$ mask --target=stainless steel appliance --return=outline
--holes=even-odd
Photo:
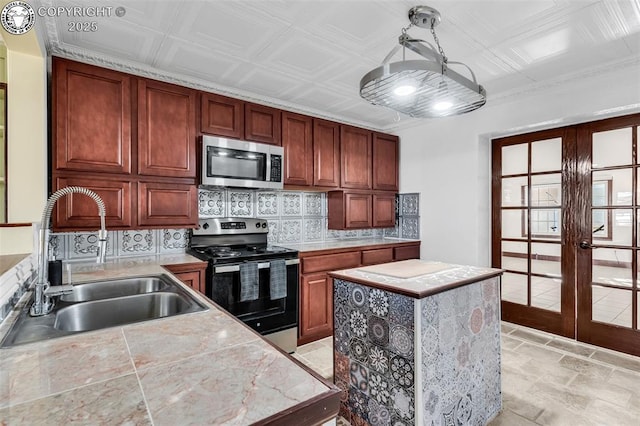
[[[289,353],[296,351],[297,340],[299,261],[297,251],[267,244],[268,226],[266,220],[249,218],[217,218],[200,220],[198,229],[192,229],[189,253],[208,262],[206,274],[206,296]],[[242,300],[247,286],[245,271],[251,267],[257,269],[257,292],[251,300]],[[278,290],[284,291],[285,297],[273,298],[275,285],[279,286]],[[278,268],[281,273],[273,275]],[[275,284],[274,279],[281,281]]]
[[[283,176],[282,171],[284,150],[279,146],[257,143],[204,135],[202,139],[202,166],[201,185],[252,188],[283,189]]]

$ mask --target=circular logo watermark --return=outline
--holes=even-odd
[[[5,30],[10,34],[19,35],[28,32],[33,26],[35,22],[35,11],[30,5],[23,1],[12,1],[5,5],[0,14],[0,23]]]

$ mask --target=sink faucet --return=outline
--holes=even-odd
[[[97,263],[104,263],[106,259],[106,251],[107,233],[105,223],[105,206],[103,200],[94,192],[86,188],[74,186],[70,186],[61,189],[53,193],[47,201],[43,212],[40,232],[39,235],[39,260],[37,280],[35,286],[34,302],[30,311],[30,316],[41,316],[49,314],[53,308],[54,304],[51,297],[74,291],[71,285],[50,286],[48,279],[48,252],[50,219],[55,203],[61,198],[72,193],[77,193],[87,195],[95,201],[98,207],[101,227],[98,234],[99,240],[99,246],[97,254]]]

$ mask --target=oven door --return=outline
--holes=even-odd
[[[256,300],[240,302],[240,268],[238,264],[230,265],[210,265],[208,273],[206,295],[219,305],[254,329],[262,334],[266,334],[295,327],[297,326],[298,314],[298,293],[299,259],[286,259],[286,272],[287,294],[286,298],[270,300],[270,270],[268,261],[262,262],[258,264],[259,284],[259,296]]]

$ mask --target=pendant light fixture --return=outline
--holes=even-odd
[[[437,10],[427,6],[417,6],[410,9],[408,16],[410,25],[402,29],[398,45],[393,48],[383,61],[382,65],[365,74],[360,83],[360,96],[371,103],[389,108],[413,117],[426,118],[456,115],[472,111],[486,104],[486,93],[484,88],[477,83],[475,75],[471,69],[463,63],[448,61],[434,29],[441,22],[441,15]],[[411,38],[407,32],[413,25],[429,29],[434,39],[437,49],[425,40]],[[405,52],[407,48],[423,57],[425,59],[405,60]],[[470,79],[451,69],[450,65],[465,67],[472,79]],[[402,49],[402,61],[389,62],[401,47]]]

